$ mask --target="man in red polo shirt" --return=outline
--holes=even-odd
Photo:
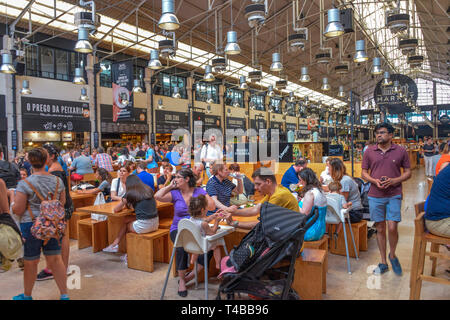
[[[362,169],[362,178],[371,183],[370,189],[368,195],[371,220],[375,221],[375,225],[377,230],[377,241],[381,256],[381,262],[373,273],[380,274],[384,273],[389,270],[386,259],[386,220],[387,220],[390,250],[389,257],[394,272],[398,275],[402,275],[402,269],[399,261],[395,254],[396,247],[398,242],[398,224],[401,220],[402,182],[410,178],[411,174],[409,158],[408,154],[404,148],[398,145],[392,143],[394,128],[388,123],[380,123],[375,127],[376,145],[368,147],[363,156]],[[403,167],[403,173],[400,172]]]

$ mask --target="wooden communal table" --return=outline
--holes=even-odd
[[[70,195],[73,201],[75,211],[79,208],[93,205],[95,201],[97,194],[78,193],[73,191],[70,191]]]
[[[107,203],[100,205],[93,205],[85,207],[79,208],[76,210],[83,212],[95,213],[100,214],[107,215],[108,217],[107,221],[108,225],[108,244],[111,244],[117,236],[118,233],[124,222],[124,218],[127,216],[134,215],[134,210],[126,208],[116,213],[114,212],[114,208],[120,201],[112,201],[114,202]],[[164,203],[157,201],[157,207],[160,224],[168,219],[173,220],[173,203]],[[126,237],[123,237],[119,245],[119,252],[126,253]]]

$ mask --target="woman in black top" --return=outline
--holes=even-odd
[[[152,189],[141,181],[139,177],[135,175],[130,175],[126,181],[126,193],[114,209],[114,212],[118,212],[125,208],[134,208],[135,216],[128,216],[124,218],[124,222],[116,238],[111,245],[102,250],[105,252],[118,252],[118,245],[127,232],[139,233],[149,233],[157,230],[159,225],[158,212],[157,213],[156,203]]]

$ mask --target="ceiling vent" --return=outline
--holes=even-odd
[[[418,46],[418,39],[412,38],[405,38],[403,39],[399,39],[398,42],[398,47],[402,52],[405,55],[415,51],[415,50]]]
[[[212,59],[211,63],[215,73],[221,73],[225,71],[227,66],[227,63],[225,58],[223,57],[217,57],[219,58]]]
[[[95,21],[92,17],[92,12],[82,11],[80,12],[76,12],[74,15],[74,24],[79,28],[83,28],[88,29],[90,33],[91,33],[97,29],[100,25],[100,15],[96,14],[95,15]]]
[[[424,60],[424,56],[420,55],[412,55],[408,57],[407,61],[410,66],[410,67],[414,68],[418,67],[422,67],[421,66]]]
[[[289,48],[293,51],[300,50],[300,49],[304,50],[305,44],[308,39],[308,29],[306,28],[299,28],[297,32],[288,36],[288,40]]]
[[[252,0],[252,4],[246,6],[245,11],[245,15],[248,20],[248,21],[250,28],[254,28],[263,25],[265,21],[266,17],[266,5],[264,4],[264,0]]]
[[[347,74],[349,70],[349,63],[347,62],[341,62],[340,64],[335,67],[335,73],[338,74]]]
[[[330,48],[321,48],[315,56],[316,62],[322,64],[327,64],[331,61],[332,57],[332,49]]]
[[[161,56],[165,58],[171,57],[175,56],[176,52],[176,41],[172,40],[162,40],[158,42],[159,47],[158,48],[159,51]]]
[[[404,31],[408,29],[410,17],[409,14],[405,13],[401,13],[399,8],[394,8],[396,9],[388,10],[386,12],[386,26],[390,29],[393,34]]]

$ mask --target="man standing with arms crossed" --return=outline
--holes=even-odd
[[[390,249],[389,258],[394,272],[398,275],[402,275],[402,269],[399,261],[395,254],[398,241],[398,224],[401,220],[402,182],[410,178],[411,174],[409,157],[405,149],[398,145],[392,143],[394,128],[388,123],[380,123],[375,127],[376,145],[368,147],[363,156],[362,167],[362,178],[371,183],[370,189],[368,194],[370,215],[372,221],[374,221],[377,231],[377,241],[381,256],[381,262],[374,271],[375,274],[382,274],[389,270],[386,259],[386,219],[388,232]],[[403,173],[400,172],[403,167]]]

